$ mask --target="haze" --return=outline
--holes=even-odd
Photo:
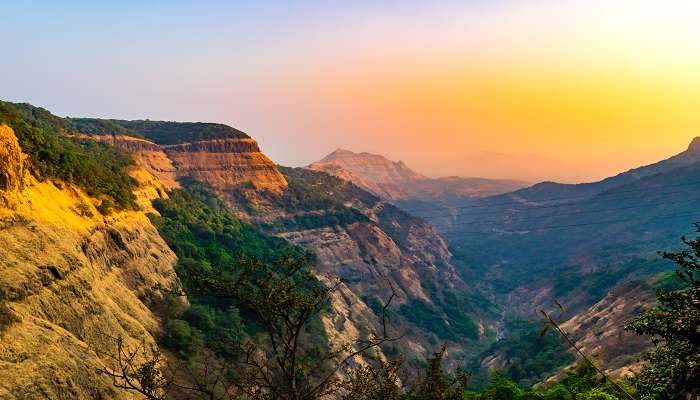
[[[255,2],[256,6],[233,2],[122,2],[112,5],[89,2],[13,2],[3,5],[4,58],[0,83],[4,99],[31,102],[63,115],[224,122],[251,133],[275,162],[294,166],[306,165],[338,147],[377,153],[400,160],[424,174],[518,178],[530,181],[549,179],[570,182],[594,180],[677,153],[700,131],[700,80],[699,27],[700,4],[694,1],[552,1],[374,2]]]

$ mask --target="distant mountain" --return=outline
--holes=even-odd
[[[465,281],[477,283],[504,311],[504,324],[498,333],[512,341],[514,333],[507,321],[534,318],[540,309],[558,311],[555,300],[563,304],[566,312],[563,318],[574,318],[567,327],[576,340],[609,353],[601,361],[605,367],[622,373],[644,342],[620,344],[622,322],[653,299],[654,288],[648,287],[644,293],[627,284],[634,281],[647,281],[673,268],[657,256],[656,251],[679,249],[681,236],[693,236],[693,222],[700,221],[700,138],[695,138],[683,152],[662,161],[630,170],[600,181],[581,184],[540,183],[527,188],[494,196],[472,199],[443,209],[402,206],[410,212],[427,220],[437,227],[450,246]],[[595,346],[590,345],[593,338],[578,333],[578,327],[590,320],[591,326],[612,327],[605,338],[597,337]],[[487,367],[507,368],[498,346],[493,349],[493,359],[504,361]],[[476,359],[490,359],[486,353]],[[624,315],[614,312],[625,309]]]
[[[556,201],[550,199],[556,198],[557,201],[575,201],[587,196],[591,196],[624,184],[630,183],[641,178],[670,171],[676,168],[690,165],[700,160],[700,137],[695,137],[686,150],[676,155],[664,160],[648,165],[636,168],[602,180],[597,182],[577,184],[564,184],[553,182],[543,182],[502,196],[518,201]]]
[[[394,162],[380,155],[365,152],[357,153],[348,150],[338,149],[320,160],[309,165],[309,169],[326,172],[351,182],[387,200],[403,202],[452,202],[467,198],[483,197],[511,191],[527,186],[524,182],[514,180],[461,177],[454,176],[434,179],[427,177],[412,170],[401,161]]]

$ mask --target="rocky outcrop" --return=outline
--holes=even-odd
[[[115,388],[110,378],[96,373],[98,368],[113,367],[109,355],[114,354],[116,337],[122,337],[129,347],[142,343],[153,344],[160,322],[147,306],[148,301],[158,299],[157,285],[168,287],[179,284],[173,266],[177,259],[142,212],[116,212],[107,217],[102,216],[93,205],[95,201],[73,186],[63,183],[39,182],[27,174],[24,187],[17,189],[16,203],[12,209],[0,206],[0,332],[0,399],[122,399],[137,398],[132,394]],[[5,185],[0,194],[8,192]]]
[[[217,139],[170,145],[163,145],[162,148],[166,151],[171,153],[188,152],[229,153],[256,153],[260,152],[257,142],[251,138],[229,138],[227,139]]]
[[[6,125],[0,125],[0,205],[10,206],[16,202],[16,197],[18,192],[24,185],[26,170],[26,157],[22,152],[16,137],[12,129]]]
[[[322,171],[352,182],[360,187],[385,199],[394,200],[410,197],[410,193],[403,186],[408,183],[428,178],[415,172],[409,168],[401,161],[393,162],[380,155],[363,152],[359,153],[341,149],[337,149],[322,159],[309,165],[307,168],[318,171]]]
[[[148,174],[158,181],[160,186],[167,190],[175,189],[180,187],[177,177],[177,170],[162,148],[158,145],[150,141],[144,139],[123,135],[89,135],[81,134],[80,137],[101,141],[131,153],[138,167],[148,172]],[[139,182],[151,179],[141,174],[138,176],[134,176]]]
[[[208,183],[217,189],[224,190],[248,184],[257,189],[279,192],[287,187],[287,182],[272,161],[260,151],[255,140],[248,138],[233,138],[172,145],[163,147],[169,157],[176,165],[178,176],[192,178]]]
[[[255,140],[250,138],[239,138],[217,139],[171,145],[159,145],[143,139],[122,135],[95,135],[90,137],[110,144],[132,153],[137,164],[153,176],[168,190],[180,187],[180,180],[190,178],[205,182],[220,190],[225,190],[249,184],[256,189],[278,192],[287,187],[287,182],[274,163],[261,152]]]

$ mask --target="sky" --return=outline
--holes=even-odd
[[[264,152],[280,165],[303,166],[338,148],[382,154],[430,176],[452,175],[578,182],[595,180],[681,152],[695,135],[700,136],[700,23],[700,1],[611,0],[561,1],[550,0],[379,1],[125,1],[35,1],[3,3],[2,21],[3,55],[0,65],[0,99],[40,105],[59,115],[135,119],[223,122],[245,131],[258,140]]]

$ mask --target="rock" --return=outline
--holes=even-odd
[[[286,180],[271,160],[260,151],[255,140],[248,138],[229,138],[165,146],[162,147],[177,167],[178,176],[192,178],[208,183],[217,189],[223,190],[248,184],[258,189],[280,192],[288,186]]]
[[[17,194],[23,187],[25,179],[26,169],[26,155],[23,154],[13,130],[6,125],[0,125],[0,203],[9,206],[15,203]]]

